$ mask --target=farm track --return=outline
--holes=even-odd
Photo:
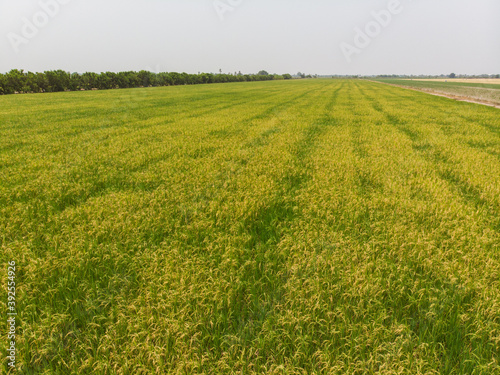
[[[500,124],[496,109],[433,97],[378,83],[341,80],[290,81],[77,93],[3,97],[0,131],[5,142],[0,147],[0,242],[2,263],[15,259],[18,264],[18,300],[22,331],[18,338],[19,362],[22,373],[139,374],[185,373],[334,374],[500,374],[500,278]],[[1,291],[0,309],[7,299]]]
[[[391,83],[380,81],[371,81],[385,84],[410,90],[422,92],[432,95],[469,103],[483,105],[496,108],[500,108],[500,102],[497,100],[488,100],[482,99],[473,94],[467,96],[454,94],[453,92],[431,88],[409,86],[404,84],[404,80],[399,83]],[[489,91],[492,95],[499,93],[500,88],[476,88],[476,90]]]

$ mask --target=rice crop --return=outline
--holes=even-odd
[[[0,310],[6,311],[7,262],[17,262],[18,374],[500,374],[500,110],[372,82],[355,80],[316,79],[6,96],[0,98],[0,253],[1,265]],[[7,353],[7,339],[0,340],[0,352]],[[11,373],[4,360],[2,370]]]

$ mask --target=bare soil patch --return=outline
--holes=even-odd
[[[500,86],[500,79],[492,78],[494,79],[453,79],[450,78],[446,79],[412,79],[415,81],[437,82],[446,82],[453,83],[451,82],[460,83],[471,83],[492,84],[499,84]]]
[[[377,81],[371,81],[398,87],[399,87],[411,90],[423,92],[433,95],[443,97],[460,101],[478,104],[484,105],[497,108],[500,108],[500,103],[493,102],[474,98],[465,96],[460,96],[447,93],[442,91],[425,88],[418,88],[402,85],[391,84],[389,83]]]

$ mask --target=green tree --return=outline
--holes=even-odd
[[[44,72],[48,80],[48,91],[53,92],[65,91],[65,90],[69,89],[70,85],[70,74],[62,70],[58,70],[54,71],[48,71]]]
[[[27,74],[26,72],[25,86],[22,91],[25,92],[36,93],[40,92],[40,90],[37,84],[36,73],[28,72]]]
[[[5,75],[0,73],[0,95],[2,95],[6,94],[5,90],[6,84],[6,80]]]
[[[20,92],[21,92],[23,88],[25,85],[26,78],[23,70],[13,69],[11,71],[6,74],[6,84],[9,88],[9,93]]]
[[[82,74],[82,85],[84,89],[89,90],[94,89],[92,88],[97,88],[97,74],[92,72],[87,72]]]
[[[154,74],[148,71],[142,70],[138,72],[138,77],[141,83],[141,86],[148,87],[154,83],[155,79]]]
[[[43,73],[36,73],[36,78],[35,76],[36,83],[39,89],[39,92],[45,92],[48,90],[49,84],[48,80],[45,74]]]
[[[78,90],[82,88],[82,79],[81,75],[75,72],[75,73],[70,74],[70,78],[69,87],[70,90],[74,91]]]

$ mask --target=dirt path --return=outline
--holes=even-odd
[[[377,81],[371,81],[369,82],[374,82],[407,89],[415,91],[424,92],[433,95],[447,98],[465,102],[484,105],[500,109],[500,103],[497,103],[484,100],[476,99],[471,97],[454,95],[443,92],[430,89],[422,88],[417,88],[403,85],[399,85],[393,84]]]

